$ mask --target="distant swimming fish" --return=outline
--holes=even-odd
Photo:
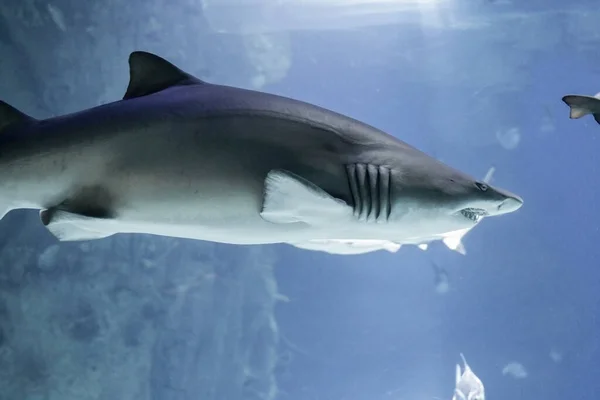
[[[504,375],[509,375],[516,379],[523,379],[527,377],[528,375],[527,371],[524,366],[520,363],[516,362],[511,362],[504,367],[502,371],[503,376]]]
[[[594,96],[576,95],[567,95],[562,98],[563,102],[567,104],[570,108],[570,119],[578,119],[590,114],[592,114],[597,123],[600,124],[600,92]]]
[[[448,274],[446,270],[435,263],[431,262],[434,271],[434,275],[435,289],[438,294],[444,294],[448,292],[450,288]]]
[[[482,382],[474,373],[469,366],[462,352],[460,355],[464,364],[464,370],[461,374],[461,369],[459,364],[456,365],[456,386],[452,400],[485,400],[484,386]]]
[[[552,348],[549,355],[550,355],[550,357],[554,362],[558,363],[562,361],[563,355],[560,351],[555,348]]]

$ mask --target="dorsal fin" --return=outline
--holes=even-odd
[[[136,51],[131,53],[129,58],[130,74],[130,81],[126,93],[123,98],[124,100],[156,93],[173,86],[184,85],[203,84],[204,82],[197,78],[185,72],[166,60],[152,53],[141,51]]]
[[[21,122],[30,122],[35,120],[31,117],[5,102],[0,100],[0,132],[6,128],[10,125]]]

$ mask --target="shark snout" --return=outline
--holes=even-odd
[[[498,206],[498,214],[504,214],[513,212],[519,209],[523,204],[523,199],[516,195],[512,194],[508,194],[506,198]]]

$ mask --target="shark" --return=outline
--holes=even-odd
[[[439,294],[446,294],[450,289],[450,280],[447,271],[436,263],[432,261],[431,264],[434,273],[434,277],[435,291]]]
[[[428,242],[454,231],[472,228],[482,219],[514,212],[524,204],[520,196],[484,183],[445,164],[389,134],[367,124],[319,106],[273,94],[206,82],[188,73],[162,57],[145,51],[134,51],[129,58],[129,84],[122,99],[78,112],[39,120],[4,102],[0,102],[0,218],[13,209],[38,209],[41,223],[61,242],[102,239],[120,233],[159,235],[241,245],[292,243],[310,248],[313,243],[371,241],[399,244]]]
[[[563,96],[562,100],[570,109],[570,119],[578,119],[590,114],[592,114],[596,122],[600,125],[600,93],[593,96],[581,95],[569,95]]]

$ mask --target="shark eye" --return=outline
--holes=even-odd
[[[480,190],[483,192],[486,192],[488,189],[488,185],[484,184],[486,183],[475,182],[475,184],[478,188]]]

